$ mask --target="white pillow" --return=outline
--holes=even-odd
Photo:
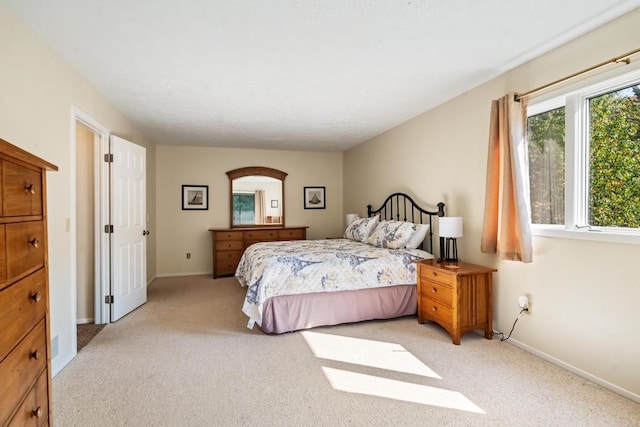
[[[417,231],[411,236],[409,240],[404,247],[411,249],[415,249],[419,247],[423,242],[430,228],[430,224],[417,224]]]
[[[412,223],[392,220],[393,221],[381,221],[373,232],[365,242],[375,246],[393,249],[402,248],[404,247],[411,237],[417,230],[417,225]]]
[[[368,218],[360,218],[354,221],[348,225],[344,233],[343,238],[349,239],[365,243],[372,232],[378,223],[379,219],[379,215]]]

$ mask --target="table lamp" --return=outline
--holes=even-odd
[[[353,222],[359,218],[359,214],[349,213],[347,214],[346,215],[346,226],[348,226]]]
[[[444,238],[445,246],[444,254],[440,254],[441,258],[438,259],[438,262],[445,261],[454,262],[458,262],[457,245],[457,238],[463,237],[463,221],[462,217],[439,217],[439,234],[440,238]]]

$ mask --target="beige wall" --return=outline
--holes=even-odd
[[[637,337],[640,265],[640,246],[542,237],[534,237],[534,262],[528,265],[500,260],[479,251],[484,199],[490,102],[510,91],[522,92],[631,50],[640,46],[640,11],[636,11],[600,29],[461,96],[345,153],[344,159],[345,211],[355,211],[369,200],[379,199],[391,191],[406,191],[425,202],[446,202],[448,214],[464,216],[464,237],[459,241],[461,257],[465,260],[497,267],[499,271],[495,276],[494,328],[508,333],[519,311],[517,295],[531,294],[532,315],[521,318],[512,338],[529,349],[603,383],[635,399],[640,399],[640,341]]]
[[[247,166],[266,166],[288,173],[285,182],[285,206],[286,225],[308,225],[307,237],[311,239],[339,235],[343,232],[342,153],[323,153],[292,151],[277,151],[175,146],[156,146],[157,161],[156,177],[157,193],[157,272],[158,276],[212,273],[212,254],[209,227],[229,227],[229,183],[226,171]],[[182,211],[181,206],[181,187],[185,184],[209,186],[209,209],[205,211]],[[303,205],[303,186],[326,186],[326,210],[304,210]],[[186,259],[186,252],[192,253],[191,259]]]
[[[93,87],[21,22],[5,5],[0,3],[0,68],[2,76],[0,83],[0,137],[57,165],[60,171],[47,173],[51,314],[51,337],[58,337],[59,355],[51,361],[54,375],[75,356],[76,291],[75,238],[75,142],[71,141],[72,130],[75,125],[71,120],[73,105],[116,134],[147,147],[148,182],[147,209],[150,214],[149,230],[155,229],[155,155],[153,145],[99,93]],[[151,238],[148,242],[149,277],[155,276],[155,243]]]

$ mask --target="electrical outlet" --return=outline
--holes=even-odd
[[[191,254],[192,253],[188,252],[186,254],[186,259],[191,259]]]
[[[524,313],[529,314],[531,314],[531,302],[528,296],[526,295],[522,295],[518,297],[518,303],[521,309],[524,310]]]

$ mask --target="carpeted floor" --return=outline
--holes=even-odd
[[[408,425],[523,426],[638,426],[640,418],[640,405],[540,359],[512,345],[473,334],[464,335],[461,346],[453,345],[448,335],[435,324],[419,325],[414,317],[336,326],[274,336],[246,328],[247,319],[240,310],[245,292],[233,278],[214,280],[207,276],[156,279],[149,289],[149,303],[100,332],[53,381],[53,409],[55,426],[400,426]]]
[[[106,325],[104,324],[95,324],[92,323],[88,324],[77,324],[77,351],[79,351],[87,345]]]

